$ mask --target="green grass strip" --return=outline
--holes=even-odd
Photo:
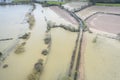
[[[120,7],[120,3],[96,3],[97,6],[113,6]]]
[[[64,4],[64,2],[52,1],[47,1],[48,4],[56,4],[54,5]]]

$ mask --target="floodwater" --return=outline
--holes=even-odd
[[[116,40],[107,38],[102,36],[97,36],[97,39],[95,34],[90,34],[88,33],[86,34],[87,38],[87,43],[84,55],[84,77],[85,79],[83,80],[120,80],[120,54],[119,55],[120,51],[120,42]],[[96,37],[96,42],[93,42],[93,41]]]
[[[43,72],[41,76],[40,75],[40,80],[61,80],[62,78],[67,76],[70,64],[72,53],[75,45],[76,37],[77,39],[77,34],[75,33],[70,32],[65,30],[61,28],[57,28],[52,30],[51,31],[52,41],[52,45],[50,55],[49,53],[47,64],[46,64]]]
[[[47,25],[45,19],[44,19],[46,15],[44,14],[46,9],[42,8],[41,5],[37,4],[36,3],[36,8],[33,12],[34,18],[35,16],[35,24],[33,28],[30,32],[31,32],[31,36],[26,42],[25,48],[25,52],[20,54],[15,54],[14,51],[14,49],[6,59],[0,68],[0,80],[28,80],[28,75],[32,73],[34,65],[41,57],[46,63],[44,67],[43,73],[40,76],[40,80],[54,80],[61,79],[61,77],[63,77],[67,75],[71,59],[72,54],[75,44],[76,39],[77,37],[77,33],[73,33],[69,31],[65,30],[61,28],[57,28],[51,29],[50,33],[51,35],[52,43],[50,52],[47,56],[43,56],[41,53],[43,50],[47,48],[48,47],[44,44],[44,40],[46,33]],[[3,66],[4,64],[8,64],[8,66],[7,68],[3,68]],[[19,17],[20,20],[21,18],[21,23],[24,18],[20,17]],[[56,21],[60,19],[57,15]],[[58,14],[53,13],[55,14],[51,15],[49,16],[54,16]],[[24,16],[26,14],[23,14],[20,16]],[[19,10],[18,8],[15,9]],[[9,36],[7,37],[12,37],[10,36]],[[15,11],[14,9],[13,11]],[[19,19],[18,21],[20,21]],[[16,14],[17,16],[17,13]],[[55,18],[54,19],[55,21]],[[17,23],[16,24],[17,26]]]
[[[26,45],[23,47],[25,47],[25,51],[24,53],[16,54],[15,55],[14,50],[11,52],[9,56],[5,59],[3,63],[0,67],[0,80],[28,80],[27,78],[29,74],[31,74],[35,63],[42,57],[44,60],[44,56],[41,55],[42,50],[45,49],[46,46],[44,45],[44,41],[43,41],[45,33],[44,33],[46,30],[46,21],[45,23],[44,18],[41,12],[42,8],[40,5],[37,5],[37,6],[34,12],[33,13],[36,21],[34,27],[33,26],[33,30],[29,31],[31,32],[31,34],[30,38],[26,41]],[[3,65],[6,64],[9,66],[7,68],[3,68]],[[21,9],[21,7],[15,9],[17,9],[17,10]],[[23,9],[25,9],[24,5],[23,7],[22,5]],[[20,15],[23,16],[25,16],[25,14]],[[16,12],[14,10],[12,11]],[[29,6],[28,9],[30,8]],[[25,11],[26,12],[29,10]],[[14,6],[12,7],[14,8]],[[19,18],[21,18],[20,16]],[[22,19],[23,21],[23,18]]]
[[[22,35],[23,34],[27,31],[28,27],[26,23],[25,22],[25,15],[27,11],[28,13],[28,11],[31,6],[29,5],[16,5],[12,6],[0,6],[0,39],[14,38],[13,39],[13,40],[4,41],[0,41],[0,52],[6,53],[5,52],[10,50],[11,48],[9,47],[13,47],[15,44],[16,43],[18,42],[18,36]]]

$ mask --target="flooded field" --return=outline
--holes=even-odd
[[[119,20],[120,17],[115,15],[101,14],[97,14],[89,18],[86,22],[90,24],[86,25],[93,28],[91,33],[84,32],[82,37],[82,28],[78,33],[79,26],[75,19],[68,13],[60,8],[55,6],[49,7],[43,7],[39,4],[35,3],[30,5],[14,5],[0,6],[0,80],[64,80],[68,79],[68,73],[70,76],[70,78],[79,78],[79,80],[120,80],[120,53],[119,55],[120,49],[120,36],[115,34],[118,34],[120,30],[119,25],[120,27]],[[84,20],[92,14],[96,12],[100,12],[119,13],[120,7],[103,7],[93,6],[79,12],[75,14],[79,15],[78,16]],[[76,3],[71,3],[63,6],[70,9],[82,7],[83,5],[87,5],[86,3],[82,5],[82,3],[76,5]],[[4,59],[2,54],[8,54]],[[80,63],[80,66],[76,65]],[[111,33],[107,33],[107,31],[110,32]],[[80,62],[78,61],[80,57]],[[115,33],[113,36],[112,33]],[[71,66],[72,63],[72,68]]]
[[[41,12],[42,8],[40,5],[37,5],[37,9],[33,12],[36,22],[34,26],[34,29],[29,32],[31,32],[31,36],[30,39],[28,39],[25,46],[24,45],[25,49],[25,52],[18,54],[15,53],[14,50],[11,52],[9,56],[8,56],[0,67],[0,80],[28,80],[28,75],[31,74],[35,63],[42,57],[44,60],[44,56],[41,55],[41,51],[46,47],[43,40],[44,38],[45,33],[46,29],[46,24],[44,20],[43,16]],[[9,66],[5,69],[2,67],[6,64]],[[29,10],[25,10],[26,13]],[[22,16],[25,16],[25,14],[22,14]],[[24,6],[23,7],[22,5],[23,9],[25,9]],[[30,8],[29,6],[28,9]],[[17,7],[16,9],[18,9]],[[19,18],[21,18],[20,16]],[[28,27],[27,25],[26,27]],[[14,9],[14,6],[13,7]]]
[[[25,15],[31,7],[30,5],[16,5],[12,6],[0,6],[0,39],[5,39],[12,38],[12,40],[4,41],[0,41],[0,52],[4,52],[2,53],[9,51],[11,46],[13,46],[17,43],[18,39],[19,36],[25,33],[28,29],[28,27],[25,21]]]
[[[120,67],[119,69],[120,63],[120,53],[119,55],[120,49],[120,42],[117,40],[112,39],[101,36],[97,36],[97,39],[96,36],[97,35],[93,34],[86,33],[87,39],[87,43],[84,55],[84,79],[87,80],[119,80],[120,78]]]
[[[62,78],[67,76],[70,64],[72,54],[73,48],[74,50],[75,43],[77,36],[77,34],[75,33],[70,32],[65,30],[61,28],[57,28],[52,30],[51,29],[52,44],[51,50],[49,56],[48,55],[48,60],[45,67],[42,76],[41,74],[40,80],[61,80]]]
[[[44,8],[40,5],[39,4],[35,4],[36,6],[35,10],[30,14],[34,15],[35,21],[35,23],[32,29],[30,31],[29,26],[24,20],[26,14],[29,10],[32,7],[28,5],[11,6],[10,7],[11,9],[8,7],[7,8],[9,9],[7,13],[11,14],[16,17],[15,21],[12,22],[12,18],[11,20],[9,20],[6,18],[10,16],[5,17],[6,20],[3,21],[4,23],[0,24],[1,26],[5,26],[6,28],[1,27],[0,28],[3,28],[2,33],[1,31],[0,35],[4,38],[11,37],[15,39],[15,40],[17,39],[19,35],[23,35],[26,31],[31,33],[29,40],[20,40],[17,42],[17,46],[23,43],[25,43],[24,48],[25,51],[21,53],[15,53],[15,51],[17,48],[17,47],[12,50],[9,55],[0,66],[0,80],[31,80],[27,78],[29,77],[28,76],[33,73],[33,70],[37,61],[40,59],[44,60],[43,61],[44,67],[42,74],[36,79],[45,80],[55,80],[60,79],[66,76],[67,76],[71,59],[72,54],[75,44],[76,39],[77,37],[77,33],[75,32],[71,32],[62,28],[55,28],[51,29],[48,33],[46,32],[47,28],[47,20],[51,19],[52,16],[50,15],[54,15],[54,17],[53,21],[56,21],[56,23],[58,19],[60,24],[65,22],[65,20],[56,14],[56,13],[49,9]],[[49,34],[51,37],[51,43],[50,50],[48,55],[45,55],[41,54],[43,50],[48,49],[48,45],[45,44],[44,39],[46,36],[46,34]],[[21,10],[17,12],[16,10],[12,10],[14,8],[18,10],[23,8],[23,11]],[[67,24],[64,25],[67,25],[71,23],[66,21]],[[6,23],[5,25],[5,21],[9,23],[8,26]],[[11,27],[15,27],[16,28],[12,30]],[[1,11],[3,12],[4,16],[5,11]],[[6,37],[3,36],[5,33],[6,35]],[[0,18],[2,22],[2,18],[2,17]],[[3,32],[4,29],[6,33]],[[9,10],[10,10],[11,13],[9,13]],[[22,8],[20,7],[18,6],[22,6]],[[7,28],[8,31],[6,31],[6,29]],[[6,47],[7,45],[5,41]],[[7,34],[11,34],[9,35],[7,35]],[[28,7],[26,8],[23,7]],[[8,22],[10,21],[11,23]],[[12,32],[7,32],[10,31]],[[48,15],[47,13],[48,11]],[[18,21],[17,19],[18,17]]]

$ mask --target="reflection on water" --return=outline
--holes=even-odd
[[[11,47],[11,46],[17,42],[17,40],[18,36],[22,35],[28,28],[27,25],[24,20],[25,20],[25,17],[26,11],[27,13],[30,7],[29,5],[15,5],[13,6],[0,6],[0,39],[14,38],[13,39],[13,40],[4,41],[0,41],[0,51],[4,53],[4,51],[9,50],[7,49]]]

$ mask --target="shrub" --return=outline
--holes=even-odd
[[[29,32],[30,33],[26,33],[22,36],[18,38],[22,39],[29,39],[31,33]]]
[[[40,59],[40,61],[39,59],[37,63],[36,64],[35,62],[34,69],[36,72],[40,72],[41,73],[43,69],[43,59]]]
[[[45,50],[43,50],[41,54],[46,55],[48,54],[48,52],[45,48]]]
[[[4,67],[2,68],[7,68],[9,66],[6,64],[2,66]]]
[[[51,41],[51,36],[49,35],[48,34],[44,40],[45,44],[49,44]]]
[[[43,59],[40,59],[36,62],[38,63],[35,63],[33,72],[32,73],[28,75],[28,80],[39,80],[40,76],[41,71],[42,73],[43,67]]]

